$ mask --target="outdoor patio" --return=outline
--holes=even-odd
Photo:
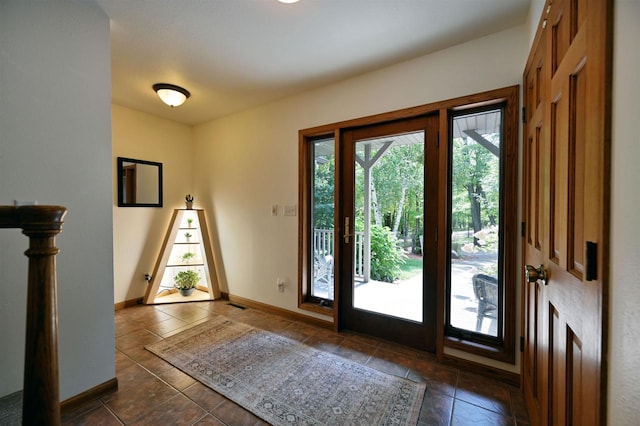
[[[385,315],[402,318],[413,321],[422,321],[422,274],[421,272],[408,279],[391,283],[376,281],[365,283],[356,277],[354,296],[354,304],[356,308],[375,312]],[[474,294],[472,282],[472,276],[479,272],[479,268],[484,264],[496,261],[485,254],[473,254],[461,259],[454,259],[452,263],[452,298],[451,302],[452,314],[452,325],[462,329],[476,331],[478,302]],[[483,318],[479,332],[491,335],[497,335],[495,310]],[[315,282],[315,296],[327,298],[329,294],[329,284],[324,280]],[[332,283],[333,279],[327,280]]]

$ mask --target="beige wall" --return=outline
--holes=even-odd
[[[173,209],[185,207],[184,198],[187,193],[193,193],[192,182],[192,166],[194,157],[191,127],[116,105],[112,105],[112,164],[115,171],[117,157],[124,157],[163,163],[163,188],[164,208],[139,207],[117,207],[117,175],[113,172],[113,221],[114,295],[115,304],[144,296],[146,289],[145,273],[152,273]],[[200,200],[196,197],[195,204],[196,209]]]
[[[109,19],[103,12],[85,2],[66,0],[43,2],[2,0],[0,8],[0,205],[12,204],[14,200],[38,200],[40,204],[60,204],[68,208],[63,231],[56,241],[61,253],[57,257],[60,391],[63,401],[115,377],[113,294],[111,179],[110,60]],[[0,396],[22,389],[27,275],[27,261],[23,253],[27,246],[27,238],[16,230],[0,230],[0,361]]]
[[[539,23],[542,15],[546,0],[531,0],[530,5],[529,12],[527,20],[527,27],[529,35],[529,45],[532,45],[537,29]]]
[[[614,36],[613,107],[612,138],[611,247],[609,349],[610,347],[608,395],[609,425],[637,425],[640,418],[640,225],[637,218],[640,210],[640,170],[638,163],[640,156],[640,144],[638,140],[638,126],[640,90],[640,50],[637,45],[640,38],[640,0],[616,0],[615,5]]]
[[[282,205],[296,204],[298,199],[298,130],[310,127],[433,102],[511,85],[519,84],[527,51],[526,28],[518,27],[397,65],[248,111],[194,127],[196,156],[194,182],[197,194],[202,196],[215,224],[216,238],[222,248],[218,265],[223,265],[222,289],[235,295],[309,315],[308,311],[298,311],[297,304],[298,217],[282,216]],[[277,277],[285,280],[286,292],[278,293],[276,284]],[[280,208],[278,217],[271,217],[271,204],[278,204]],[[500,60],[488,60],[500,51]],[[517,371],[517,367],[498,364],[502,367]]]

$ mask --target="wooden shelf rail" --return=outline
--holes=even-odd
[[[60,406],[58,365],[57,292],[55,255],[60,251],[55,245],[55,238],[62,230],[63,219],[67,208],[59,206],[0,206],[0,228],[20,228],[29,238],[29,247],[25,254],[28,258],[28,274],[27,315],[25,350],[23,405],[23,417],[22,421],[24,425],[60,425]]]

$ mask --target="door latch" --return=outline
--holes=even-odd
[[[539,280],[545,285],[547,285],[547,273],[544,268],[543,265],[539,265],[537,268],[531,265],[525,265],[525,276],[528,283],[533,283]]]
[[[350,233],[350,219],[349,217],[345,217],[344,224],[344,236],[343,234],[344,242],[345,244],[349,244],[350,240],[350,237],[352,237],[355,235],[352,233]]]

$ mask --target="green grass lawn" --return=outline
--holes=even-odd
[[[405,263],[400,266],[401,270],[399,280],[406,280],[414,276],[422,271],[422,258],[406,258]]]

